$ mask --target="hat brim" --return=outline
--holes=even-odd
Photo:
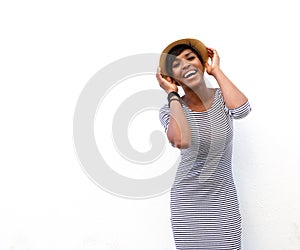
[[[178,45],[187,45],[191,47],[197,51],[199,53],[203,60],[203,64],[205,67],[205,64],[208,60],[208,54],[207,47],[200,41],[196,39],[188,38],[184,38],[186,39],[181,39],[173,42],[166,47],[163,51],[160,57],[160,59],[159,66],[161,70],[161,73],[165,79],[167,76],[166,64],[166,60],[167,56],[172,49],[173,48]]]

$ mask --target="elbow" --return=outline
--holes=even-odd
[[[169,129],[167,131],[167,135],[168,139],[172,146],[177,148],[180,149],[186,149],[190,147],[191,147],[191,135],[189,130],[182,133]]]
[[[173,147],[175,147],[179,149],[186,149],[190,147],[191,145],[191,141],[189,140],[180,140],[176,139],[178,140],[169,140]]]
[[[177,147],[179,149],[186,149],[190,148],[191,144],[190,146],[190,143],[180,143],[182,144],[177,144],[176,148]]]

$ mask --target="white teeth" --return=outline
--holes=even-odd
[[[184,76],[184,78],[188,78],[196,73],[196,70],[191,70],[187,72]]]

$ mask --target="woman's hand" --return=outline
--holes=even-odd
[[[173,91],[178,92],[178,88],[177,86],[171,78],[172,77],[167,77],[167,79],[165,79],[162,77],[160,68],[158,66],[156,76],[157,80],[159,83],[160,87],[164,89],[167,93],[169,93]]]
[[[211,59],[211,63],[206,62],[206,71],[209,75],[213,75],[214,76],[217,70],[218,71],[219,69],[220,59],[218,54],[216,50],[211,48],[207,48],[209,58]]]

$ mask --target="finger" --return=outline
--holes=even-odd
[[[159,76],[157,75],[161,75],[161,71],[160,67],[157,67],[156,75]]]
[[[162,80],[161,71],[160,67],[158,67],[157,70],[156,74],[156,78],[160,81]]]
[[[213,49],[211,48],[207,48],[208,53],[213,53]]]
[[[207,48],[209,54],[212,55],[213,55],[217,53],[215,49],[211,48]]]
[[[208,56],[211,57],[215,54],[214,53],[212,50],[208,50]]]
[[[206,48],[210,51],[213,51],[214,53],[215,49],[213,48]]]
[[[173,79],[171,77],[167,77],[166,80],[171,83],[173,83]]]
[[[164,81],[162,80],[165,80],[161,72],[161,68],[159,67],[158,66],[156,75],[160,80]],[[171,79],[170,76],[169,78]]]
[[[160,81],[161,83],[161,75],[158,73],[156,73],[156,77],[159,83]]]
[[[157,73],[159,73],[160,75],[161,71],[161,69],[158,65],[157,69]]]

